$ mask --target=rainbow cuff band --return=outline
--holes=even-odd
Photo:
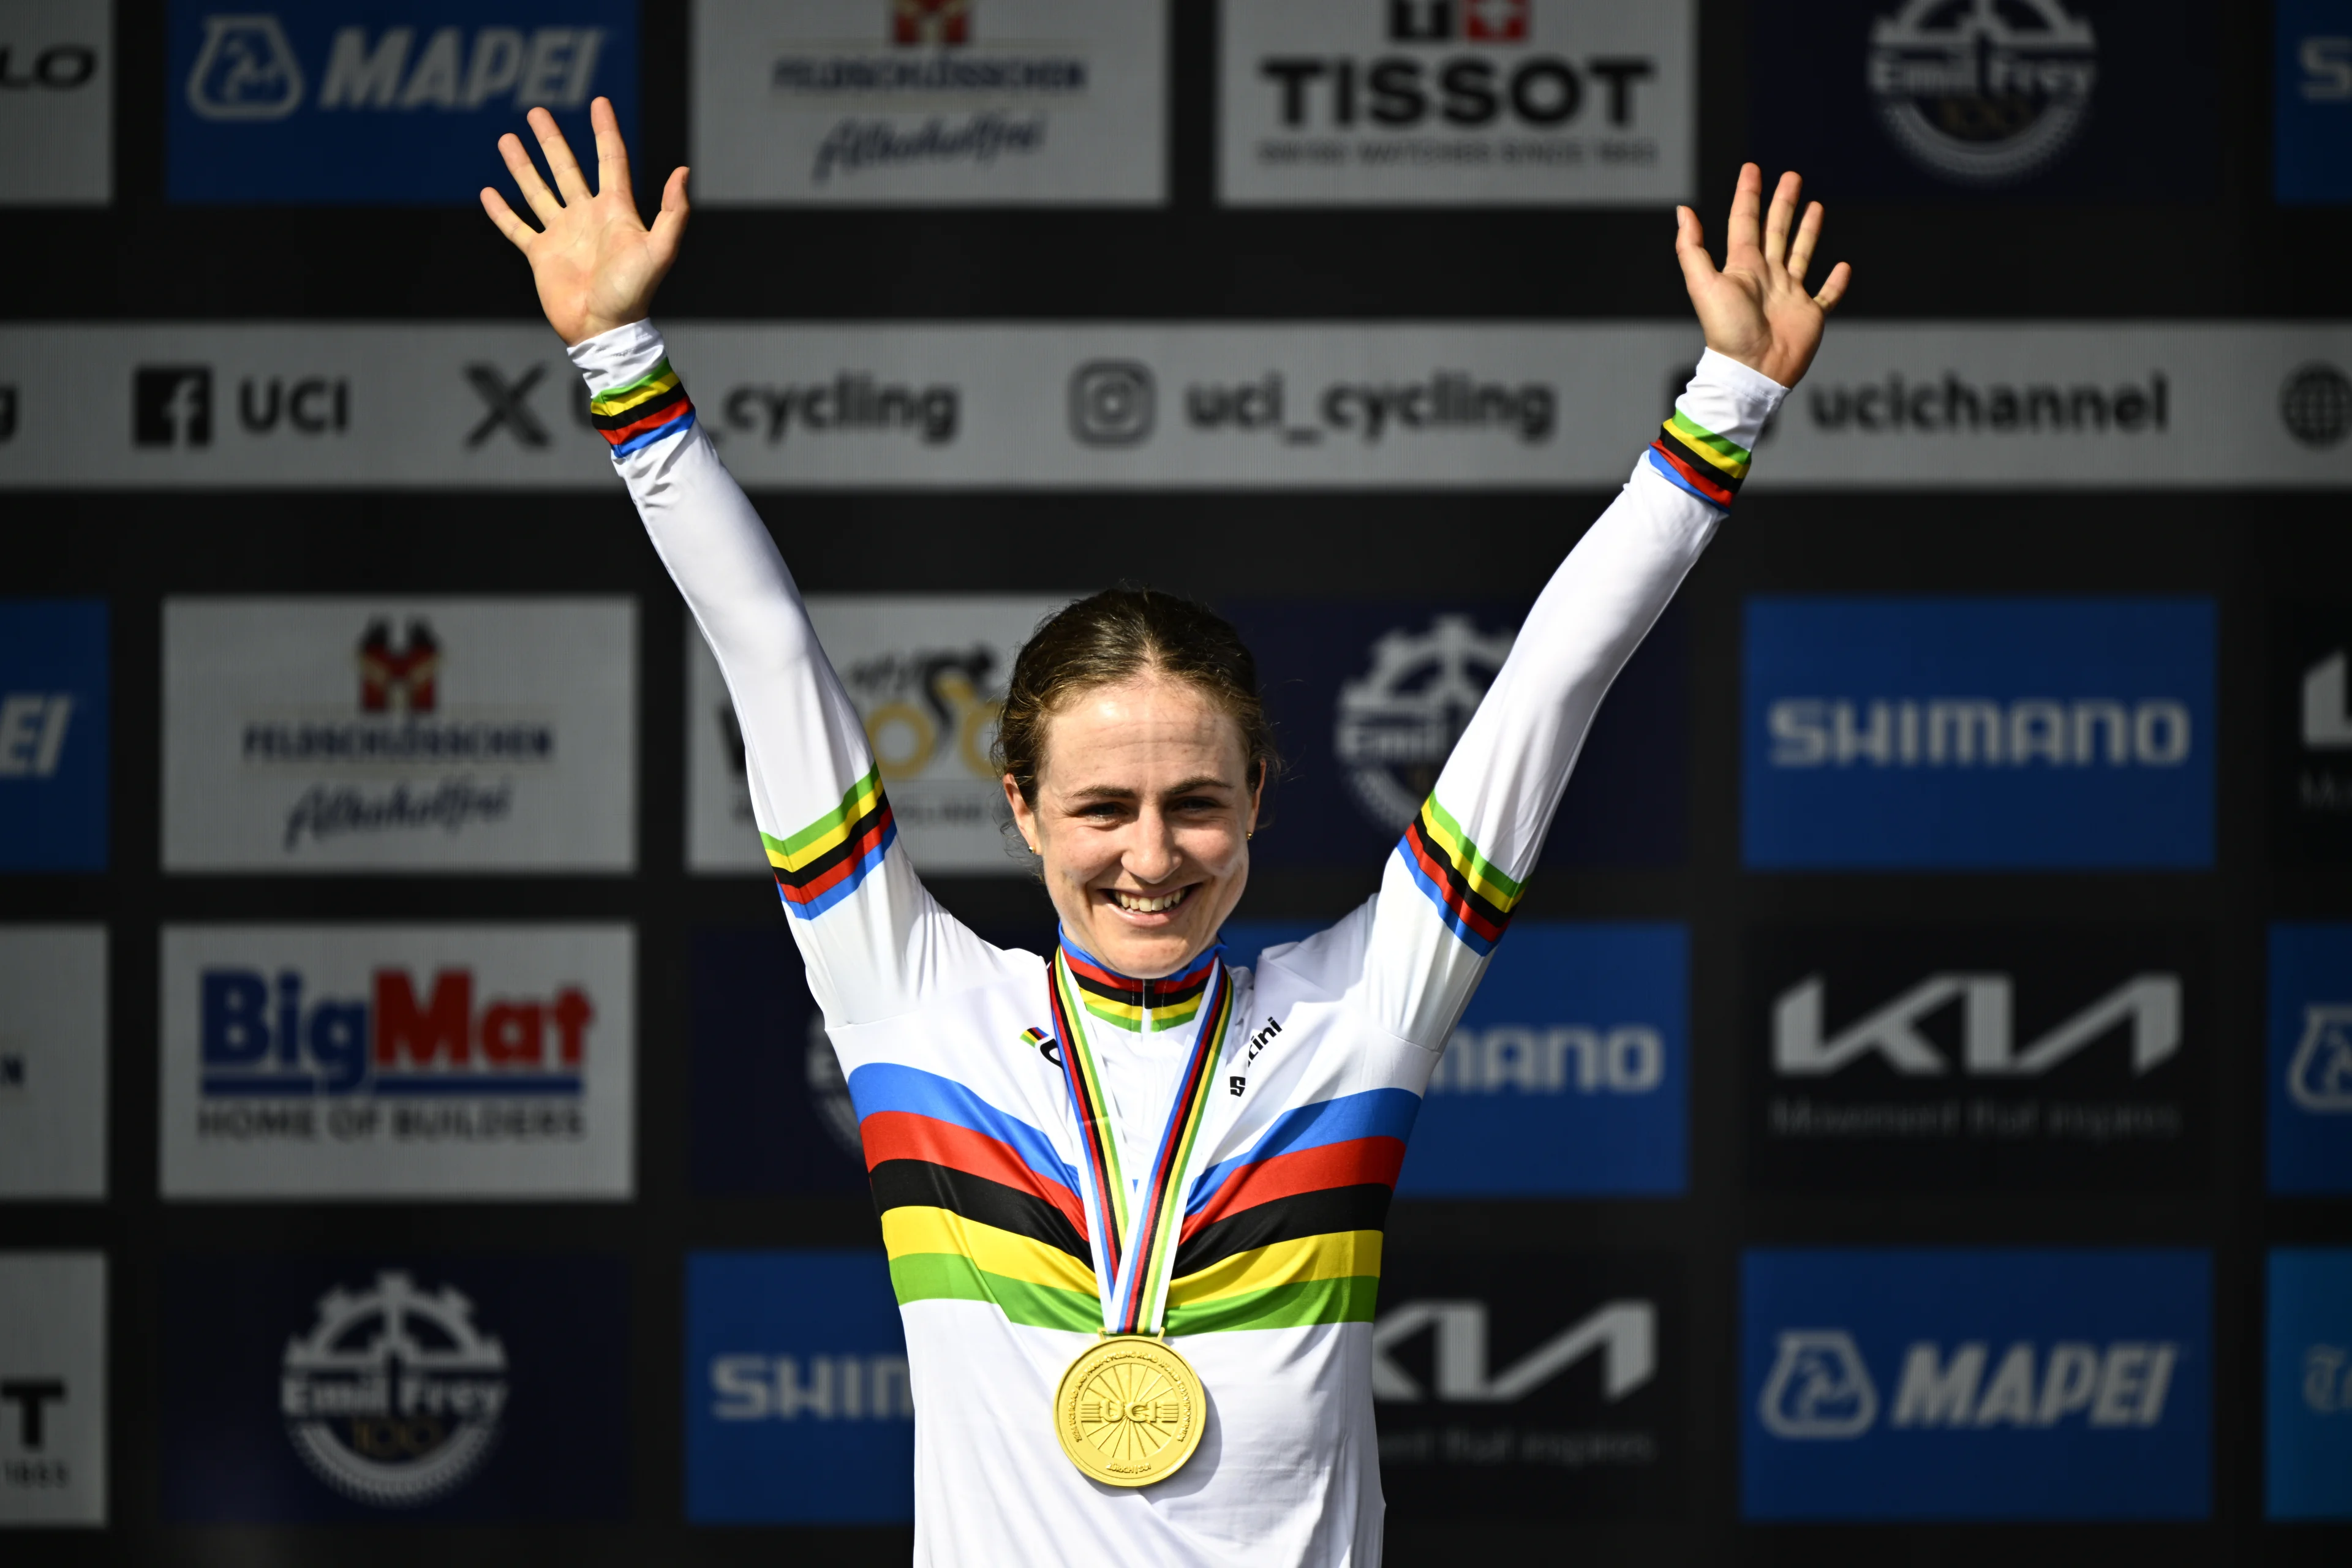
[[[882,862],[895,837],[895,818],[879,782],[878,766],[848,788],[836,809],[788,838],[762,837],[784,907],[794,917],[811,920],[851,894]]]
[[[1728,510],[1748,473],[1751,458],[1751,452],[1695,423],[1678,407],[1664,424],[1661,437],[1652,444],[1647,456],[1652,466],[1679,488],[1718,509]]]
[[[683,432],[695,423],[695,411],[681,382],[665,356],[645,377],[597,395],[590,402],[591,422],[611,445],[615,461],[656,442]]]
[[[1506,929],[1524,889],[1486,858],[1432,795],[1401,837],[1397,852],[1425,896],[1435,905],[1447,928],[1479,955],[1489,954]]]

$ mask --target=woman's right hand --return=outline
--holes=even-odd
[[[660,210],[649,229],[640,219],[634,199],[625,149],[610,100],[599,96],[590,107],[597,149],[600,189],[593,193],[551,112],[536,107],[527,116],[555,180],[556,190],[548,189],[518,137],[509,132],[499,141],[499,153],[541,226],[535,229],[516,214],[497,190],[485,186],[479,196],[492,222],[529,259],[543,311],[567,346],[647,317],[657,288],[676,259],[688,214],[686,167],[675,170],[664,187]]]

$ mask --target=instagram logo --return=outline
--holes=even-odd
[[[1099,447],[1120,447],[1139,444],[1152,433],[1155,407],[1155,383],[1150,369],[1139,362],[1104,360],[1084,363],[1073,372],[1069,384],[1069,414],[1072,435],[1082,444]]]

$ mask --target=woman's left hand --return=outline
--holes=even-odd
[[[1783,174],[1767,214],[1762,213],[1762,177],[1757,164],[1742,166],[1730,212],[1727,255],[1719,270],[1706,247],[1703,226],[1691,207],[1678,207],[1676,253],[1708,346],[1788,387],[1801,378],[1819,348],[1827,315],[1842,299],[1852,279],[1852,268],[1842,261],[1832,269],[1818,293],[1808,293],[1804,281],[1821,230],[1823,210],[1817,201],[1806,208],[1792,240],[1790,230],[1801,193],[1801,179],[1794,171]]]

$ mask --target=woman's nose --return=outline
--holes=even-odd
[[[1122,861],[1127,871],[1140,882],[1152,885],[1174,877],[1182,861],[1171,826],[1160,814],[1148,812],[1137,818]]]

